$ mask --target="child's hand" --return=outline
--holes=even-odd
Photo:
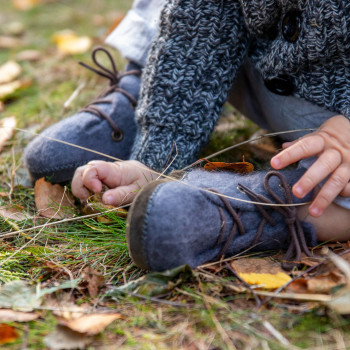
[[[91,196],[91,192],[100,193],[104,184],[110,189],[105,192],[102,197],[103,203],[116,206],[124,204],[130,203],[142,187],[157,177],[149,168],[137,161],[129,160],[130,161],[118,162],[92,161],[86,165],[78,168],[75,172],[72,182],[72,191],[75,196],[82,200],[86,200]]]
[[[338,115],[329,119],[314,132],[307,135],[295,141],[286,143],[283,146],[284,150],[271,159],[271,166],[276,169],[281,169],[289,165],[302,159],[314,156],[319,156],[315,162],[306,172],[293,187],[293,192],[296,197],[302,198],[319,184],[319,182],[329,176],[329,178],[315,198],[309,208],[309,214],[315,217],[321,216],[324,211],[335,198],[339,194],[343,196],[350,196],[350,121],[343,116]]]

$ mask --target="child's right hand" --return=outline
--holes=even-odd
[[[79,167],[75,172],[72,182],[72,191],[75,196],[82,200],[86,200],[90,197],[92,193],[101,193],[104,183],[109,189],[102,195],[102,200],[104,204],[117,206],[130,203],[142,187],[159,176],[138,161],[132,160],[120,162],[109,162],[96,160],[90,162],[84,166]]]

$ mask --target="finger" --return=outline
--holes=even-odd
[[[350,197],[350,183],[348,183],[345,187],[340,193],[339,195],[343,197]]]
[[[311,216],[318,217],[322,215],[324,211],[335,198],[344,188],[348,184],[349,180],[349,170],[348,166],[342,165],[336,169],[321,189],[312,203],[309,208],[309,212]]]
[[[291,146],[300,140],[293,140],[295,141],[285,142],[282,144],[282,148],[285,149]]]
[[[104,168],[108,167],[103,164],[105,162],[99,161],[92,161],[94,162],[90,162],[86,165],[84,170],[82,174],[82,181],[84,186],[88,189],[95,193],[100,193],[102,190],[102,185],[103,185],[101,177],[101,173],[103,173],[104,172],[100,169],[103,167]]]
[[[317,160],[306,172],[293,187],[293,193],[297,198],[302,198],[314,188],[318,184],[325,178],[335,170],[341,163],[341,156],[338,151],[333,149],[329,149],[322,153]]]
[[[322,137],[318,135],[313,135],[298,140],[298,141],[275,156],[271,160],[271,166],[276,169],[281,169],[304,158],[307,158],[316,155],[321,152],[324,148],[324,141]]]
[[[133,199],[137,194],[141,188],[138,184],[135,183],[127,186],[122,186],[112,189],[109,190],[104,193],[102,199],[103,203],[110,205],[117,206],[118,206],[131,203]]]
[[[81,167],[77,168],[75,172],[72,180],[72,184],[71,186],[73,195],[80,199],[85,200],[90,196],[90,193],[86,187],[84,186],[82,178],[83,171],[85,170],[85,165]]]

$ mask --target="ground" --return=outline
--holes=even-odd
[[[147,285],[151,293],[141,293],[139,288],[113,292],[113,298],[102,298],[114,286],[118,287],[147,274],[134,266],[128,256],[125,238],[125,219],[111,212],[97,218],[87,218],[77,205],[73,211],[73,219],[57,222],[39,216],[34,200],[34,191],[28,181],[21,156],[24,148],[33,135],[82,107],[101,92],[104,86],[103,80],[77,64],[79,60],[91,63],[90,50],[77,54],[60,53],[52,37],[63,29],[71,29],[79,36],[88,36],[94,45],[102,44],[105,36],[121,19],[131,4],[131,0],[69,1],[65,0],[19,1],[4,1],[0,17],[0,66],[12,59],[20,64],[22,71],[18,77],[21,87],[3,98],[1,117],[15,116],[19,130],[7,141],[0,155],[0,199],[1,207],[0,228],[3,237],[0,243],[0,284],[14,288],[10,282],[18,280],[26,281],[7,294],[0,289],[0,307],[7,308],[5,316],[0,317],[0,343],[4,349],[61,349],[62,339],[72,333],[64,348],[114,349],[350,349],[349,317],[315,301],[314,294],[327,296],[335,291],[333,287],[323,294],[319,289],[312,294],[309,287],[302,286],[311,301],[302,301],[296,289],[290,290],[295,300],[274,298],[258,307],[250,289],[240,282],[225,263],[200,268],[192,272],[185,269],[170,280],[177,285],[171,290],[166,282],[160,294],[155,292],[155,285]],[[219,126],[209,145],[203,153],[203,157],[250,137],[257,131],[257,127],[240,116],[231,107],[226,106]],[[233,152],[223,154],[216,160],[239,161],[243,153],[258,169],[267,166],[266,160],[275,150],[274,146],[265,143],[262,147],[244,146]],[[74,317],[77,306],[82,315],[115,315],[115,320],[104,325],[102,320],[92,322],[93,328],[101,327],[100,331],[86,331],[69,323]],[[11,323],[7,318],[9,309],[23,310],[23,305],[7,300],[12,293],[23,301],[31,315],[36,312],[35,320],[20,323],[18,314]],[[29,305],[30,297],[35,298],[39,284],[46,293],[34,307]],[[22,220],[10,220],[5,209],[27,214]],[[338,278],[332,286],[339,289],[344,286],[344,275],[339,272],[333,279]],[[123,67],[125,62],[114,50],[113,54],[119,67]],[[349,247],[341,244],[330,247],[335,251],[344,252]],[[278,261],[279,254],[272,259],[259,257],[271,265]],[[77,97],[65,106],[72,95],[82,84]],[[329,283],[330,268],[321,271]],[[302,283],[306,284],[314,277],[308,273]],[[65,288],[62,284],[70,281],[76,288]],[[304,264],[302,271],[318,262]],[[6,330],[13,335],[6,338]]]

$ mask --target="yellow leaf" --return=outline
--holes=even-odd
[[[258,285],[266,289],[275,289],[280,287],[291,280],[290,276],[282,272],[280,272],[275,274],[261,273],[239,273],[239,276],[247,283],[251,285]]]
[[[58,50],[64,54],[77,54],[87,52],[90,48],[92,43],[90,38],[86,36],[82,36],[80,37],[76,35],[73,31],[69,30],[65,30],[58,32],[52,36],[52,40],[57,46]]]

